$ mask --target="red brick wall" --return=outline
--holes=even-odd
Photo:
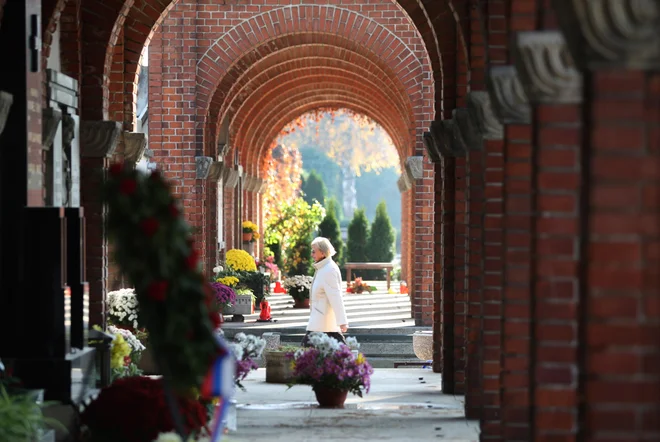
[[[193,170],[190,153],[213,155],[210,146],[215,146],[217,123],[230,111],[233,116],[231,145],[238,147],[247,174],[262,176],[260,157],[283,126],[301,113],[321,107],[348,107],[372,116],[391,133],[402,157],[423,154],[421,135],[433,116],[431,68],[414,27],[396,5],[385,1],[377,5],[355,1],[336,6],[288,7],[292,2],[252,2],[250,8],[227,6],[205,1],[181,1],[166,15],[154,36],[149,54],[157,58],[150,68],[152,94],[150,98],[150,145],[167,176],[181,183],[181,171]],[[431,324],[433,265],[429,252],[432,248],[432,173],[427,169],[427,177],[415,186],[414,204],[417,230],[409,253],[415,252],[416,278],[409,282],[416,307],[415,316],[421,324]],[[189,216],[189,220],[211,220],[214,212],[210,206],[187,200],[206,197],[190,192],[182,192],[186,209],[208,211],[210,216]],[[251,196],[246,192],[243,217],[254,217],[257,211]],[[183,47],[185,56],[176,56],[155,41],[166,39],[172,47]],[[187,126],[179,128],[180,118],[192,118],[196,123],[194,137]],[[213,254],[209,236],[196,239],[209,256]],[[197,66],[197,83],[188,85],[192,65]],[[319,32],[337,35],[332,42],[315,37]],[[351,41],[363,41],[366,49],[358,49]],[[186,98],[195,95],[195,108]],[[283,31],[298,33],[294,37]],[[308,29],[310,21],[317,24]],[[271,38],[269,46],[262,44]]]

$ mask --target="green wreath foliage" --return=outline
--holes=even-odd
[[[122,272],[134,286],[140,307],[140,323],[149,331],[149,343],[159,367],[175,389],[187,389],[200,387],[218,350],[213,331],[217,323],[217,313],[212,310],[210,287],[199,270],[198,257],[191,235],[191,229],[184,219],[167,183],[157,171],[148,176],[119,164],[115,164],[110,167],[108,175],[103,185],[103,197],[108,209],[106,226],[108,235],[114,245],[114,257]]]

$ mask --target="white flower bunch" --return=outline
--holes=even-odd
[[[168,432],[166,433],[160,433],[157,439],[152,442],[184,442],[180,436],[175,432]],[[196,438],[191,436],[186,442],[210,442],[210,437],[204,437]]]
[[[312,283],[313,279],[311,276],[301,275],[295,275],[284,280],[283,285],[284,289],[289,289],[294,288],[311,290]]]
[[[109,333],[113,335],[120,334],[132,349],[132,352],[143,352],[146,348],[142,343],[131,331],[113,326],[114,325],[108,325],[107,329]]]
[[[107,296],[107,308],[110,319],[117,323],[123,323],[132,324],[133,328],[138,328],[138,322],[139,304],[134,289],[130,288],[131,289],[122,289],[115,291],[109,292]]]
[[[358,350],[360,349],[360,345],[355,337],[348,337],[347,339],[346,337],[346,342],[350,349],[353,350]]]
[[[317,349],[320,353],[322,357],[327,357],[340,350],[341,346],[340,342],[324,333],[318,332],[311,332],[308,338],[308,341],[311,346]],[[295,356],[297,359],[305,351],[308,349],[302,348],[296,351]]]
[[[212,271],[213,271],[215,275],[216,274],[222,272],[224,270],[222,266],[218,265],[219,266],[214,267]]]
[[[239,355],[238,350],[232,349],[238,361],[249,357],[250,358],[255,359],[260,357],[266,345],[266,341],[263,339],[254,335],[247,335],[241,332],[236,334],[234,338],[235,344],[241,347],[241,351]]]

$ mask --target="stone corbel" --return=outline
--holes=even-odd
[[[255,178],[250,175],[246,175],[243,179],[243,188],[245,191],[252,192],[254,191],[255,183],[254,179]]]
[[[479,151],[483,150],[483,138],[476,123],[471,117],[470,112],[465,108],[457,108],[452,111],[454,126],[454,139],[457,144],[457,150],[459,149],[466,152],[471,151]]]
[[[531,120],[531,108],[527,97],[521,84],[515,67],[511,65],[491,67],[487,76],[487,83],[491,98],[491,102],[494,110],[500,121],[504,124],[530,124]]]
[[[0,91],[0,135],[4,130],[5,126],[10,110],[11,106],[13,103],[13,95],[4,91]]]
[[[502,140],[504,135],[504,128],[502,124],[495,115],[491,105],[490,94],[484,91],[477,91],[473,92],[469,92],[467,96],[467,108],[471,119],[476,126],[483,139],[488,140]]]
[[[516,64],[515,65],[527,97],[532,104],[578,104],[582,102],[582,75],[576,68],[563,36],[559,31],[539,31],[537,32],[520,32],[516,33],[512,47],[515,55]]]
[[[456,136],[454,128],[454,121],[450,119],[448,120],[432,121],[430,131],[424,134],[424,143],[431,160],[436,163],[441,161],[442,157],[449,157],[464,156],[465,152],[456,141]]]
[[[556,16],[573,58],[580,69],[625,68],[633,70],[660,70],[660,3],[656,0],[553,0],[552,4],[556,12]]]
[[[106,158],[111,157],[114,153],[121,135],[122,125],[114,121],[86,121],[82,120],[80,124],[80,132],[81,156],[89,158]]]
[[[237,186],[240,176],[238,170],[229,167],[224,169],[223,174],[223,182],[225,188],[234,188]]]
[[[261,178],[256,178],[257,185],[256,190],[257,193],[260,194],[264,192],[265,192],[267,185],[267,181]]]
[[[224,157],[228,152],[230,148],[230,147],[229,143],[218,143],[217,148],[217,155],[220,157]]]
[[[214,161],[211,165],[209,170],[208,179],[212,181],[216,182],[222,178],[223,174],[223,162],[219,161]]]
[[[213,162],[213,157],[198,156],[195,157],[196,167],[196,179],[202,180],[206,180],[209,175],[211,165]]]
[[[124,155],[125,162],[131,164],[137,163],[142,157],[146,151],[147,141],[146,134],[142,133],[129,132],[125,131],[124,134],[124,142],[125,146]]]
[[[42,110],[42,145],[45,150],[49,150],[53,144],[59,127],[62,120],[62,113],[60,110],[48,107]]]
[[[405,192],[411,189],[412,185],[412,184],[409,177],[407,173],[402,173],[400,177],[397,182],[397,185],[401,193]]]
[[[417,180],[422,179],[424,175],[423,168],[423,156],[412,156],[405,159],[405,171],[408,178],[411,183]]]

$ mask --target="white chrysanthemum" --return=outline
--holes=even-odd
[[[134,328],[138,328],[138,323],[139,305],[135,294],[134,289],[120,289],[120,290],[109,292],[107,298],[108,317],[117,322],[122,322],[126,320],[131,322]]]
[[[183,442],[181,438],[177,433],[173,432],[168,432],[166,433],[160,433],[157,439],[156,439],[152,442]]]
[[[120,334],[129,345],[134,352],[141,352],[145,350],[145,347],[142,343],[131,331],[113,326],[109,324],[108,331],[113,335]]]
[[[217,266],[213,268],[213,272],[216,273],[222,272],[224,270],[222,266]]]
[[[351,350],[358,350],[360,349],[360,345],[355,337],[347,337],[346,340],[347,344]]]

